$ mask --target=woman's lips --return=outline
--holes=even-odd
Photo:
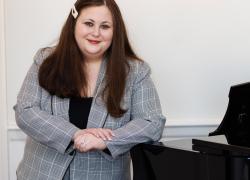
[[[92,44],[96,44],[100,43],[100,41],[94,40],[89,40],[88,38],[88,41]]]

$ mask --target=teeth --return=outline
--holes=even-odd
[[[99,43],[99,41],[89,40],[91,43]]]

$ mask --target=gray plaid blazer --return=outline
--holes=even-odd
[[[108,128],[112,129],[115,135],[111,141],[105,141],[111,155],[107,154],[102,151],[93,151],[85,153],[76,152],[72,147],[68,148],[74,133],[79,129],[69,122],[68,112],[69,108],[69,99],[50,95],[47,91],[40,87],[38,81],[38,70],[43,60],[53,51],[52,47],[38,50],[34,58],[34,61],[26,76],[17,98],[17,103],[14,107],[16,118],[16,122],[20,129],[27,134],[27,138],[23,157],[17,169],[17,180],[62,180],[67,170],[71,169],[70,179],[75,180],[98,180],[130,180],[130,159],[129,150],[136,144],[149,141],[157,141],[161,137],[165,122],[165,117],[162,115],[160,103],[155,87],[150,77],[150,67],[144,62],[130,61],[130,72],[127,78],[127,82],[122,105],[128,111],[120,118],[115,118],[109,115],[104,102],[101,97],[101,93],[105,85],[105,78],[104,78],[107,60],[103,60],[100,70],[96,86],[95,93],[88,120],[87,128]]]

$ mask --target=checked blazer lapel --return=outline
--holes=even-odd
[[[98,77],[96,84],[93,101],[92,104],[89,115],[88,119],[87,128],[102,128],[105,123],[108,113],[106,107],[106,105],[102,99],[102,90],[104,89],[105,85],[105,75],[107,62],[107,58],[104,58],[101,64],[101,65]]]

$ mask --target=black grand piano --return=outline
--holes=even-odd
[[[231,87],[229,94],[229,104],[225,115],[219,127],[207,137],[192,139],[183,139],[172,141],[147,143],[137,145],[131,150],[131,154],[133,165],[133,180],[250,180],[250,83],[246,83]]]

